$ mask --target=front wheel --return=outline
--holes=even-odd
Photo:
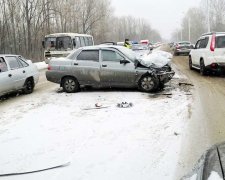
[[[75,78],[71,77],[67,77],[63,79],[62,83],[63,91],[69,93],[78,92],[80,88],[80,86],[78,82]]]
[[[159,79],[156,77],[152,75],[149,74],[144,76],[139,80],[139,89],[144,92],[152,92],[157,90],[159,85]]]

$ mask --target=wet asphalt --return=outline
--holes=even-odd
[[[173,62],[181,73],[185,75],[190,82],[194,85],[193,91],[192,102],[190,105],[189,118],[186,123],[187,123],[186,130],[183,135],[183,138],[179,164],[177,168],[177,173],[175,179],[178,179],[182,176],[187,173],[193,168],[197,161],[204,152],[206,150],[213,145],[221,142],[225,142],[225,76],[218,76],[211,74],[208,76],[201,76],[198,70],[189,70],[188,61],[188,56],[176,56],[173,58]]]

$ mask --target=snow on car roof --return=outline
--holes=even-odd
[[[0,54],[1,57],[10,56],[20,56],[22,55],[9,54]]]
[[[44,37],[53,37],[66,36],[86,36],[93,37],[91,35],[85,34],[71,33],[52,33],[54,34],[49,34]]]

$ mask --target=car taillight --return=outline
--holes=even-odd
[[[50,65],[48,65],[48,70],[51,70],[52,69]]]
[[[177,45],[176,48],[177,49],[179,49],[181,47]]]
[[[211,51],[215,51],[216,37],[216,35],[214,33],[212,36],[211,46],[210,44],[210,49]]]
[[[211,68],[216,69],[218,66],[218,64],[216,63],[212,63],[211,66]]]

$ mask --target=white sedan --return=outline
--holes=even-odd
[[[22,90],[25,94],[28,94],[32,93],[36,83],[38,82],[39,77],[39,73],[37,67],[29,60],[24,59],[22,56],[16,55],[6,55],[0,54],[0,96],[7,94],[11,92]]]

